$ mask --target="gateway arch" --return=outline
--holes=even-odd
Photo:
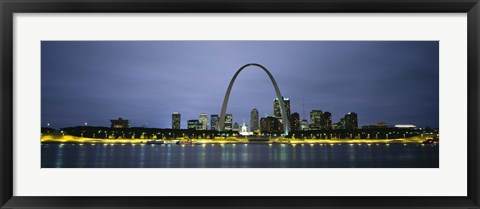
[[[284,130],[285,135],[288,135],[289,129],[289,122],[284,102],[281,94],[277,84],[271,73],[263,66],[259,64],[254,63],[250,63],[243,66],[236,72],[231,80],[226,93],[224,99],[219,120],[219,127],[220,131],[224,131],[225,125],[225,120],[226,110],[231,90],[236,78],[242,70],[250,66],[256,66],[264,70],[265,72],[269,77],[273,85],[279,102],[281,113]]]

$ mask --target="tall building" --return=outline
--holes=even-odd
[[[344,118],[345,128],[345,129],[349,130],[353,130],[358,128],[358,121],[357,114],[353,112],[350,112],[346,114]]]
[[[310,130],[320,130],[321,125],[322,117],[323,114],[321,110],[312,110],[310,113]]]
[[[208,115],[205,113],[201,113],[199,116],[199,120],[202,124],[202,129],[200,130],[208,130]]]
[[[282,121],[283,119],[281,114],[280,103],[277,97],[274,100],[274,117],[276,117],[280,122],[279,127],[275,127],[275,130],[280,129],[282,132],[283,130],[283,124],[284,122]],[[289,118],[290,116],[290,99],[288,98],[282,97],[283,102],[284,102],[287,119],[290,120]],[[290,124],[290,121],[289,122]]]
[[[330,112],[324,112],[322,116],[321,123],[321,129],[326,130],[331,130],[332,128],[332,116]]]
[[[188,120],[187,123],[187,128],[189,129],[200,130],[204,127],[201,126],[203,126],[202,122],[201,122],[198,120]]]
[[[218,124],[219,120],[219,116],[216,114],[212,114],[211,117],[211,121],[210,128],[211,130],[215,130],[218,131],[219,129]]]
[[[173,113],[172,114],[172,129],[180,129],[181,127],[181,114],[179,112],[175,112]]]
[[[260,128],[261,132],[281,132],[283,128],[281,125],[280,120],[276,117],[272,116],[268,116],[266,117],[262,117],[260,120]]]
[[[228,112],[225,116],[225,123],[224,130],[227,131],[231,131],[232,129],[232,124],[233,118],[232,114],[228,114]]]
[[[259,113],[257,109],[255,108],[253,109],[252,109],[251,113],[250,117],[251,115],[250,122],[250,131],[253,132],[259,130]]]
[[[127,120],[123,120],[122,118],[118,118],[117,120],[110,120],[111,122],[111,128],[129,128],[129,122],[131,121]]]
[[[276,99],[275,97],[274,102],[274,116],[278,118],[280,118],[282,117],[281,114],[280,104],[277,97]],[[285,106],[287,117],[287,119],[290,115],[290,99],[288,98],[282,97]]]
[[[289,122],[290,127],[290,131],[299,131],[300,129],[300,122],[299,113],[295,112],[291,114],[290,119],[290,124]]]

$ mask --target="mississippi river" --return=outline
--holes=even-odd
[[[119,144],[94,144],[71,144],[43,143],[41,147],[41,168],[439,168],[439,145],[435,144],[308,144],[209,144],[192,145],[158,144],[154,145],[128,144],[123,145]]]

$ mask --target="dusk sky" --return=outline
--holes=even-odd
[[[301,118],[309,119],[309,112],[314,109],[331,112],[334,123],[349,112],[357,112],[359,126],[385,122],[389,125],[400,124],[414,124],[421,127],[439,127],[439,43],[435,41],[41,41],[41,112],[42,128],[50,123],[53,128],[80,126],[87,122],[89,126],[110,126],[110,120],[121,117],[131,121],[131,126],[145,126],[153,128],[171,128],[171,113],[181,112],[181,127],[186,129],[186,120],[197,119],[200,113],[212,114],[219,114],[228,84],[238,68],[248,63],[257,63],[266,67],[273,75],[283,96],[291,99],[291,112],[298,112]],[[232,113],[234,122],[249,124],[251,109],[258,108],[260,116],[273,115],[273,99],[277,96],[267,75],[259,67],[249,67],[242,71],[236,80],[231,93],[227,113]]]

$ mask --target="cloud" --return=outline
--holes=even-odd
[[[407,121],[421,125],[438,126],[438,42],[428,41],[358,41],[170,41],[61,41],[43,41],[42,46],[42,123],[56,123],[60,127],[78,123],[87,119],[105,125],[109,125],[109,120],[118,116],[135,118],[134,124],[148,123],[155,127],[170,127],[171,112],[182,112],[182,125],[187,120],[197,118],[200,113],[219,114],[224,95],[231,78],[238,68],[245,64],[255,62],[264,65],[273,74],[284,96],[291,98],[291,112],[298,112],[302,115],[304,102],[307,115],[313,108],[332,112],[335,121],[348,112],[357,111],[360,123]],[[268,76],[257,67],[249,67],[242,72],[235,82],[227,111],[234,115],[234,121],[248,120],[251,108],[257,107],[261,115],[273,113],[273,100],[276,96]]]

